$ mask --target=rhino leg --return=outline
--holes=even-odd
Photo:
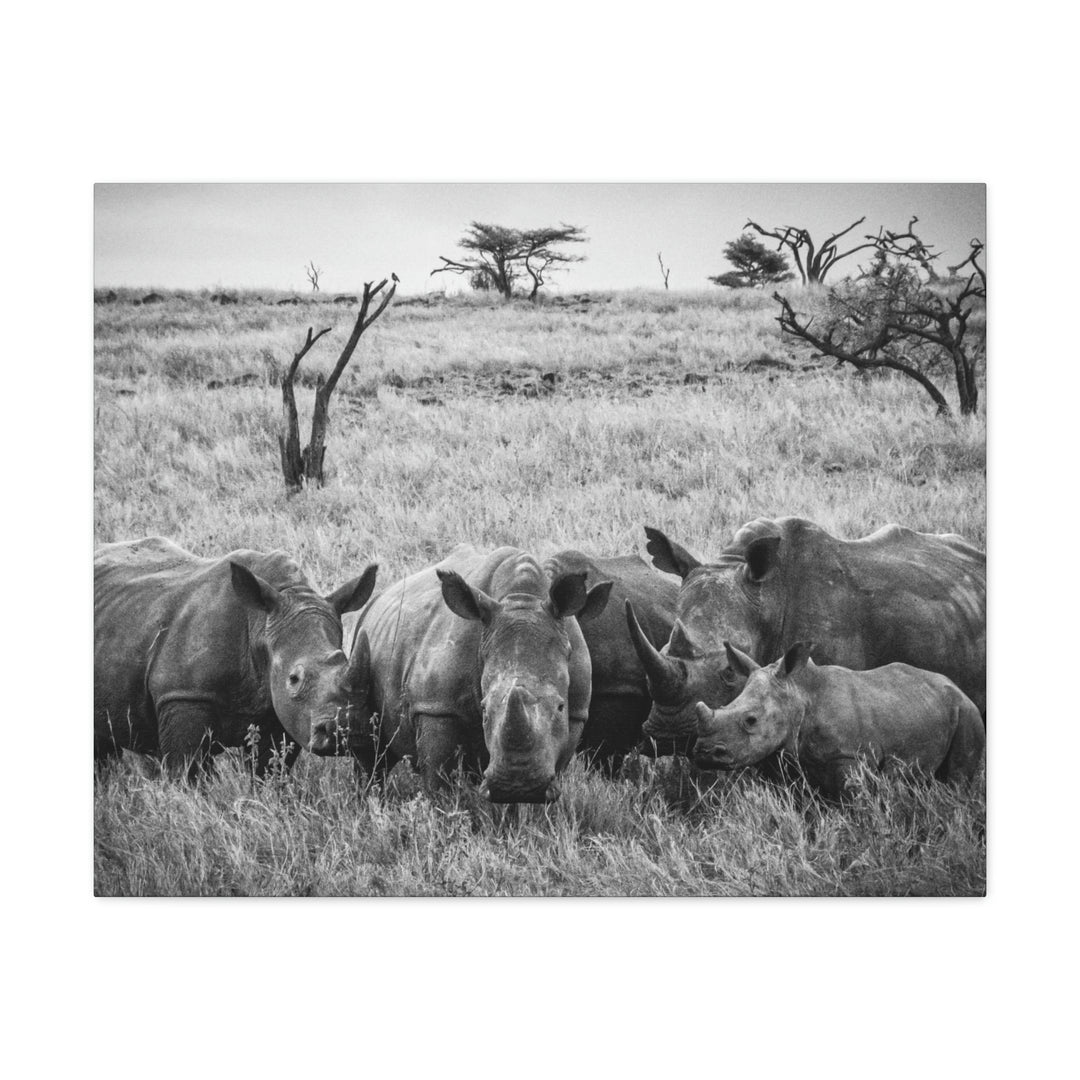
[[[948,782],[969,781],[975,776],[981,764],[985,749],[985,730],[980,713],[970,701],[964,701],[957,706],[957,724],[944,761],[937,775]]]
[[[860,787],[859,782],[861,771],[859,760],[855,757],[844,756],[830,760],[818,779],[817,786],[826,797],[837,802],[848,801],[856,795]]]
[[[417,714],[414,719],[417,736],[417,763],[426,788],[430,793],[446,787],[456,762],[461,742],[457,718],[452,716],[424,714]]]
[[[214,724],[214,710],[210,704],[199,702],[176,700],[162,705],[157,709],[160,756],[166,772],[173,777],[184,777],[194,781],[204,770],[209,760]]]

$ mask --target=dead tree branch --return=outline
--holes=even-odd
[[[834,329],[828,329],[822,335],[811,330],[812,317],[801,322],[788,299],[775,292],[772,297],[780,304],[781,312],[777,320],[783,332],[787,332],[809,343],[822,355],[835,359],[838,364],[847,364],[859,370],[869,370],[885,368],[899,371],[918,382],[926,391],[934,402],[940,415],[951,416],[951,410],[945,397],[929,378],[902,355],[887,349],[891,342],[888,328],[884,328],[866,344],[854,350],[845,349],[834,340]]]
[[[383,295],[375,310],[371,312],[372,303],[387,286],[385,278],[376,285],[365,283],[359,312],[351,332],[329,377],[324,379],[320,372],[317,380],[310,438],[307,447],[300,451],[299,428],[293,383],[302,359],[328,328],[313,336],[313,329],[309,328],[306,340],[282,378],[283,412],[283,432],[279,437],[283,472],[287,491],[291,494],[300,491],[305,484],[323,487],[325,450],[330,418],[329,409],[331,397],[363,334],[382,314],[393,298],[397,285],[396,280]]]
[[[291,362],[281,381],[283,404],[282,432],[278,435],[283,473],[287,490],[291,493],[301,490],[303,483],[303,463],[300,441],[298,414],[294,390],[294,378],[304,357],[318,340],[333,328],[328,327],[313,335],[313,327],[309,327],[306,340]]]
[[[662,253],[658,251],[658,259],[663,279],[665,291],[669,289],[669,279],[670,269],[665,267],[662,258]]]
[[[749,219],[745,227],[754,229],[758,234],[778,241],[777,251],[786,248],[790,251],[803,284],[820,284],[836,263],[863,249],[875,246],[874,238],[869,237],[866,242],[854,246],[843,252],[839,251],[839,241],[866,220],[865,216],[826,238],[819,248],[807,229],[788,225],[768,229]]]
[[[806,341],[820,353],[861,370],[887,368],[899,371],[922,385],[942,414],[950,413],[943,391],[931,379],[951,369],[962,416],[976,413],[979,399],[978,368],[985,355],[985,332],[975,314],[984,311],[987,275],[980,260],[984,245],[973,239],[967,258],[950,268],[951,280],[943,282],[932,267],[938,255],[914,232],[918,219],[913,217],[904,231],[881,230],[871,239],[875,252],[871,266],[857,278],[829,287],[825,293],[805,297],[816,317],[796,314],[791,302],[777,293],[773,298],[781,305],[778,320],[782,331]],[[967,268],[967,279],[959,275]]]
[[[913,230],[919,219],[914,214],[910,220],[906,231],[891,231],[881,228],[876,236],[867,235],[868,245],[876,248],[876,256],[879,260],[886,257],[910,260],[915,263],[924,271],[931,282],[937,282],[941,280],[933,265],[933,261],[938,258],[938,254],[932,252]]]

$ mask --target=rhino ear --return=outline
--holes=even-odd
[[[737,674],[744,678],[748,678],[752,672],[760,667],[751,657],[734,646],[729,642],[725,640],[724,645],[730,667]]]
[[[577,620],[581,622],[596,618],[606,609],[613,583],[609,581],[599,583],[588,590],[585,604],[577,614]]]
[[[781,538],[776,536],[758,538],[748,544],[745,554],[747,570],[747,575],[752,582],[760,582],[772,572],[778,564]]]
[[[378,564],[370,564],[360,576],[345,584],[325,598],[340,616],[359,609],[367,602],[373,592],[378,568]]]
[[[246,567],[236,562],[230,562],[232,587],[243,602],[249,606],[268,613],[280,604],[280,595],[276,589]]]
[[[549,587],[548,608],[554,617],[561,618],[578,615],[586,606],[588,595],[585,584],[586,574],[582,572],[558,574]]]
[[[469,586],[457,572],[438,569],[436,573],[440,581],[444,601],[452,612],[462,618],[487,624],[499,609],[499,604],[484,592]]]
[[[676,574],[684,579],[696,568],[702,565],[696,558],[679,545],[671,541],[661,531],[645,525],[645,531],[648,538],[646,549],[651,556],[655,567],[665,573]]]
[[[793,644],[785,653],[780,666],[779,674],[785,677],[790,677],[805,667],[810,658],[813,644],[805,641]]]

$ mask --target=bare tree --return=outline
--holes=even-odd
[[[669,289],[669,279],[670,269],[665,268],[662,258],[662,253],[658,251],[658,259],[663,279],[665,291]]]
[[[972,314],[986,305],[986,273],[979,261],[985,245],[973,239],[967,258],[951,269],[953,281],[944,284],[930,265],[938,256],[913,232],[914,218],[905,233],[881,231],[872,241],[875,253],[871,267],[856,279],[829,289],[812,312],[796,312],[791,301],[777,293],[772,294],[780,306],[780,329],[809,343],[821,354],[861,370],[892,369],[916,381],[925,389],[942,415],[950,415],[950,404],[932,378],[946,371],[953,377],[962,415],[975,414],[978,403],[977,368],[985,353],[985,333],[971,331]]]
[[[315,334],[309,326],[306,340],[291,362],[282,379],[283,415],[283,430],[279,437],[282,467],[287,491],[290,495],[301,490],[305,483],[321,487],[324,482],[325,445],[329,426],[329,406],[331,396],[362,335],[390,304],[396,290],[396,282],[390,287],[373,313],[369,315],[370,305],[387,284],[386,278],[373,287],[371,282],[365,283],[359,311],[354,327],[328,379],[318,374],[310,438],[307,446],[301,452],[298,416],[293,383],[301,362],[317,341],[332,328],[326,328]]]
[[[312,286],[312,291],[316,292],[320,291],[319,281],[319,277],[321,273],[321,268],[316,267],[313,260],[304,268],[307,277]]]
[[[896,232],[880,229],[877,237],[867,236],[866,238],[875,249],[875,260],[880,261],[889,257],[908,260],[917,265],[926,273],[929,281],[936,282],[941,280],[933,265],[933,261],[936,257],[913,230],[919,219],[913,215],[910,220],[906,232]],[[969,257],[955,267],[949,267],[951,275],[956,273],[972,259],[970,253]]]
[[[584,261],[584,256],[574,255],[558,250],[557,245],[585,242],[584,230],[578,226],[565,225],[528,230],[521,230],[473,221],[468,232],[459,242],[459,246],[476,255],[459,260],[439,256],[444,265],[432,271],[430,275],[445,272],[468,276],[473,289],[494,289],[507,300],[513,296],[515,282],[526,274],[532,281],[528,299],[535,301],[549,271],[562,268],[570,263]]]
[[[839,251],[839,240],[865,221],[865,216],[829,237],[819,246],[815,244],[808,230],[793,226],[782,226],[769,230],[749,219],[745,227],[753,229],[762,236],[778,240],[777,252],[786,247],[791,253],[803,284],[820,284],[836,263],[858,251],[874,246],[873,237],[866,237],[867,241],[843,252]]]

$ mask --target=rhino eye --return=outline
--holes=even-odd
[[[756,725],[758,721],[755,716],[748,716],[744,718],[744,724],[748,727],[752,727]]]

